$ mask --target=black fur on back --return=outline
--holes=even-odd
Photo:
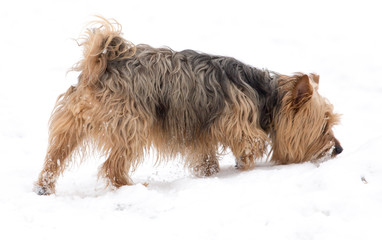
[[[192,50],[177,52],[167,48],[155,48],[145,45],[138,45],[136,54],[130,58],[119,61],[110,61],[106,70],[104,79],[116,79],[110,75],[119,74],[131,87],[131,91],[137,104],[160,123],[162,129],[168,132],[169,136],[186,139],[195,139],[201,132],[206,130],[222,113],[227,102],[232,102],[232,97],[229,90],[233,84],[258,106],[259,124],[263,130],[267,132],[271,122],[273,110],[277,103],[277,74],[272,74],[268,71],[255,68],[245,64],[233,58],[199,53]]]

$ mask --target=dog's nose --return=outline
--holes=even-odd
[[[340,146],[342,145],[336,145],[334,151],[336,155],[340,154],[343,150],[344,149]]]

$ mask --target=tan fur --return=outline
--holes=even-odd
[[[281,164],[298,163],[317,159],[321,157],[339,142],[335,138],[331,129],[336,124],[339,122],[339,115],[333,112],[333,106],[312,87],[312,82],[308,83],[311,89],[307,90],[309,93],[297,102],[295,102],[297,96],[293,96],[298,80],[307,75],[302,74],[298,74],[292,77],[286,76],[280,77],[279,82],[280,91],[284,93],[281,106],[279,112],[276,117],[271,131],[273,156],[272,154],[272,160],[277,163]],[[310,81],[315,81],[312,77]]]
[[[185,56],[197,54],[190,52],[179,53],[163,48],[156,49],[146,45],[134,45],[121,37],[121,26],[114,20],[107,20],[101,17],[100,27],[87,30],[85,39],[81,44],[84,48],[84,58],[72,69],[80,72],[78,84],[69,88],[67,92],[59,97],[50,121],[49,147],[36,189],[39,194],[50,194],[55,192],[55,184],[58,177],[69,163],[74,154],[84,155],[88,149],[94,147],[107,157],[100,170],[99,176],[107,179],[110,184],[116,187],[133,184],[129,175],[144,159],[144,155],[151,147],[155,147],[159,154],[158,161],[165,161],[179,154],[185,159],[185,164],[198,176],[209,176],[219,171],[219,148],[230,149],[236,158],[238,168],[245,170],[253,168],[256,160],[266,155],[268,144],[273,149],[272,161],[283,164],[300,162],[317,159],[339,142],[334,138],[331,128],[338,120],[338,116],[333,113],[331,105],[317,93],[319,77],[315,74],[310,75],[298,74],[291,77],[280,75],[277,80],[276,89],[272,90],[273,83],[267,83],[262,91],[271,91],[267,101],[244,80],[245,75],[240,72],[231,80],[221,74],[219,67],[230,58],[210,57],[209,64]],[[268,106],[273,101],[274,109],[267,112],[263,102]],[[249,67],[242,66],[245,71],[252,71]],[[268,76],[266,71],[255,71]],[[280,106],[274,106],[279,98]]]

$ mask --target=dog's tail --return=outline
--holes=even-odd
[[[105,71],[107,67],[107,63],[110,61],[116,61],[131,57],[135,54],[136,48],[134,44],[122,38],[121,26],[115,19],[107,19],[97,16],[100,19],[89,23],[88,27],[80,41],[79,45],[84,47],[83,52],[84,58],[77,63],[72,69],[72,70],[81,72],[80,81],[86,85],[94,85],[99,81],[100,77]]]

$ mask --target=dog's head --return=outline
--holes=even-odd
[[[297,74],[293,76],[288,76],[280,75],[278,82],[278,87],[281,100],[274,117],[271,133],[273,154],[271,159],[275,162],[281,164],[296,163],[320,159],[324,157],[334,157],[342,152],[342,148],[339,142],[335,137],[333,132],[332,127],[339,122],[339,115],[333,112],[333,107],[328,100],[318,94],[318,90],[319,80],[319,76],[315,74]]]

